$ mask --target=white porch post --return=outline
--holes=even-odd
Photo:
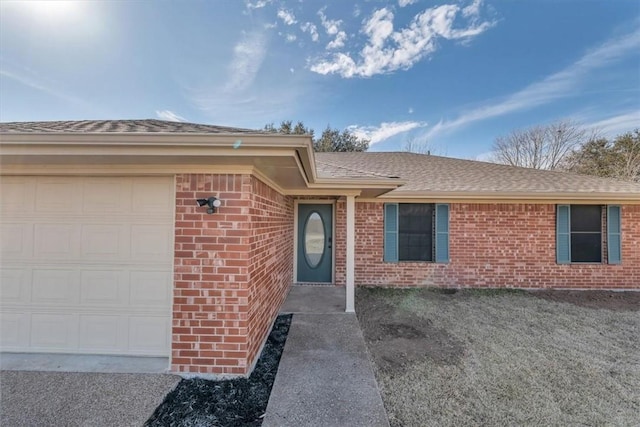
[[[346,196],[346,311],[351,313],[355,312],[355,291],[354,287],[355,279],[355,196]]]

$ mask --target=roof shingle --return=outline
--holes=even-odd
[[[640,201],[640,183],[628,182],[556,171],[538,170],[484,162],[402,152],[364,152],[342,153],[315,153],[317,176],[324,179],[365,179],[398,178],[406,184],[386,194],[399,197],[418,194],[443,193],[525,194],[538,195],[566,193],[592,195],[600,193],[637,196]],[[201,124],[146,119],[142,120],[98,120],[0,123],[0,133],[9,134],[50,133],[136,133],[211,134],[273,134],[265,131]]]
[[[148,119],[140,120],[98,120],[64,121],[26,122],[10,122],[0,123],[0,133],[212,133],[216,134],[225,133],[237,134],[242,133],[260,134],[267,132],[255,130],[211,125]]]
[[[352,174],[359,177],[373,176],[398,177],[406,184],[387,194],[401,196],[410,192],[438,193],[442,192],[465,193],[473,192],[494,193],[533,193],[537,194],[552,193],[637,193],[640,200],[640,184],[636,183],[557,171],[540,170],[476,161],[402,152],[356,152],[352,153],[316,153],[318,176],[322,178],[336,177],[336,171],[348,171],[338,177],[348,177]]]

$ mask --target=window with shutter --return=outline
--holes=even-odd
[[[449,217],[447,204],[401,203],[385,203],[384,208],[384,261],[388,262],[409,261],[424,261],[449,262]]]
[[[558,263],[603,263],[603,237],[606,233],[603,229],[603,206],[597,205],[558,205],[556,221],[556,254]],[[607,206],[606,213],[607,259],[609,264],[617,264],[621,262],[621,239],[620,206]]]

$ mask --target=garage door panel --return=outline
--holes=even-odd
[[[31,273],[29,269],[25,268],[8,268],[0,271],[0,294],[3,303],[28,303],[30,300],[30,295]]]
[[[52,214],[73,213],[80,211],[81,205],[82,185],[82,181],[76,178],[68,177],[70,178],[59,177],[53,178],[42,177],[37,178],[35,198],[35,212]]]
[[[129,323],[129,348],[138,353],[151,355],[156,354],[169,346],[169,340],[170,334],[168,317],[160,316],[155,317],[149,316],[141,317],[135,316],[131,316]]]
[[[32,255],[33,229],[33,225],[27,223],[9,222],[4,222],[0,228],[0,238],[1,242],[0,257],[4,259],[26,259]]]
[[[0,313],[0,347],[4,350],[21,349],[29,346],[29,341],[30,319],[29,315],[25,313]]]
[[[172,292],[174,181],[171,177],[4,177],[0,180],[2,249],[0,260],[0,319],[2,323],[1,350],[14,351],[167,356],[170,351],[170,327]]]
[[[173,234],[160,224],[155,225],[133,225],[131,228],[131,259],[140,262],[156,260],[162,262],[170,261],[172,257],[172,253],[167,252],[164,248],[171,244]]]
[[[127,331],[127,321],[120,316],[112,315],[82,315],[80,318],[80,328],[79,349],[84,352],[113,352],[126,349]]]
[[[173,181],[167,181],[161,182],[149,177],[147,178],[141,178],[133,182],[131,202],[132,202],[132,212],[142,214],[153,212],[165,212],[173,210],[174,202],[171,198],[166,197],[167,192],[173,191]]]
[[[171,273],[167,272],[149,271],[132,271],[130,277],[130,303],[132,306],[149,307],[165,307],[171,305]]]
[[[127,296],[128,292],[127,271],[107,270],[82,270],[80,276],[80,304],[87,306],[123,306],[128,305]]]
[[[129,248],[129,243],[130,239],[128,226],[124,225],[96,224],[87,224],[82,226],[81,231],[81,250],[85,261],[97,260],[102,261],[111,260],[116,261],[122,259],[127,259],[130,257]]]
[[[66,351],[77,349],[78,325],[78,315],[74,314],[53,314],[41,313],[41,314],[31,314],[31,335],[30,346],[39,350]]]
[[[84,182],[83,189],[82,208],[82,212],[93,214],[114,214],[131,212],[131,188],[132,184],[131,180],[125,180],[114,178],[87,178]]]
[[[35,180],[24,177],[1,177],[2,193],[2,202],[0,210],[3,214],[31,212],[35,210],[35,199],[33,195],[35,192]]]
[[[38,304],[62,306],[71,305],[77,305],[79,302],[79,285],[78,280],[79,272],[74,269],[43,269],[33,268],[33,280],[31,288],[31,303]]]
[[[36,258],[55,259],[66,259],[71,260],[80,256],[80,244],[79,240],[80,232],[80,226],[76,224],[50,224],[36,224],[34,234],[34,255]]]

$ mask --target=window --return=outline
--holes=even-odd
[[[596,205],[557,205],[557,237],[556,242],[558,263],[598,263],[603,262],[603,238],[606,231],[607,253],[607,259],[609,264],[616,264],[621,262],[620,218],[620,206],[607,206],[606,211],[607,223],[606,230],[603,230],[603,207]]]
[[[396,203],[386,203],[384,207],[384,260],[388,262],[409,261],[425,261],[448,262],[449,254],[448,231],[449,233],[448,218],[449,207],[445,204]]]
[[[431,204],[398,204],[398,245],[399,261],[433,261],[433,226],[434,206]]]
[[[570,211],[571,255],[571,262],[602,262],[602,209],[600,206],[588,205],[572,205]]]

